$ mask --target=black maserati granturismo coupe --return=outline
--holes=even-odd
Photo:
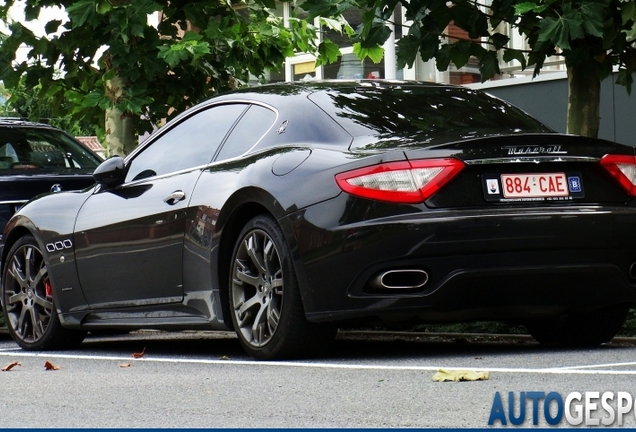
[[[425,83],[372,81],[273,84],[229,93],[201,102],[161,128],[127,158],[113,157],[103,162],[93,173],[96,185],[85,190],[44,195],[27,203],[8,223],[2,241],[2,304],[10,334],[26,350],[50,350],[77,346],[88,331],[112,329],[233,329],[247,353],[261,359],[316,356],[328,347],[339,325],[379,318],[388,322],[420,320],[425,322],[499,320],[525,324],[530,334],[543,344],[596,345],[610,340],[619,330],[636,298],[636,160],[634,148],[602,140],[559,134],[513,106],[482,92],[460,87]]]

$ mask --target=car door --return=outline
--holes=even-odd
[[[215,159],[214,168],[203,173],[195,188],[191,202],[191,217],[188,221],[186,244],[184,251],[184,290],[190,294],[194,292],[209,290],[210,281],[216,280],[217,267],[210,262],[210,245],[215,232],[215,227],[222,203],[234,190],[237,174],[237,161],[232,162],[232,167],[228,168],[224,166],[223,162],[243,155],[256,145],[273,126],[277,116],[276,112],[272,109],[253,104],[242,114],[240,119],[224,142]],[[216,299],[216,316],[222,316],[219,288],[216,284],[213,288],[212,298]],[[208,295],[190,295],[194,300]],[[211,194],[213,190],[213,201]]]
[[[179,302],[183,299],[182,274],[182,262],[186,212],[192,191],[200,175],[202,167],[209,163],[231,128],[246,108],[244,104],[227,104],[201,110],[176,125],[172,125],[126,162],[126,176],[124,184],[111,190],[100,190],[88,199],[78,214],[75,230],[76,260],[79,279],[87,301],[92,308],[134,306]]]

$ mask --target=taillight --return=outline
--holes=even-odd
[[[382,201],[398,203],[421,203],[429,198],[463,169],[464,163],[459,160],[450,158],[430,159],[408,161],[390,162],[357,169],[336,175],[336,182],[343,191],[356,196]]]
[[[636,196],[636,156],[624,155],[606,155],[599,161],[609,172],[612,176],[616,178],[621,185],[630,196]]]

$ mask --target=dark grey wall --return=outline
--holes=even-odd
[[[509,102],[523,109],[552,128],[560,132],[566,132],[567,88],[567,81],[565,78],[556,80],[535,82],[488,88],[484,88],[485,91]],[[600,124],[599,137],[625,144],[636,146],[636,98],[634,94],[628,95],[624,87],[613,83],[614,76],[603,81],[601,87]]]

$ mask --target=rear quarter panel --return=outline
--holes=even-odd
[[[296,235],[287,216],[301,209],[333,198],[342,193],[334,179],[336,173],[365,164],[378,163],[385,160],[401,160],[405,158],[403,152],[367,157],[346,152],[334,147],[316,147],[308,145],[293,145],[259,152],[250,156],[212,165],[203,171],[191,199],[186,230],[184,254],[184,288],[186,299],[198,297],[196,292],[205,290],[211,284],[215,305],[215,316],[226,316],[220,308],[225,308],[227,304],[226,294],[231,256],[240,231],[249,220],[259,214],[268,213],[277,220],[286,238],[302,288],[309,285],[303,283],[304,272],[298,251]]]

